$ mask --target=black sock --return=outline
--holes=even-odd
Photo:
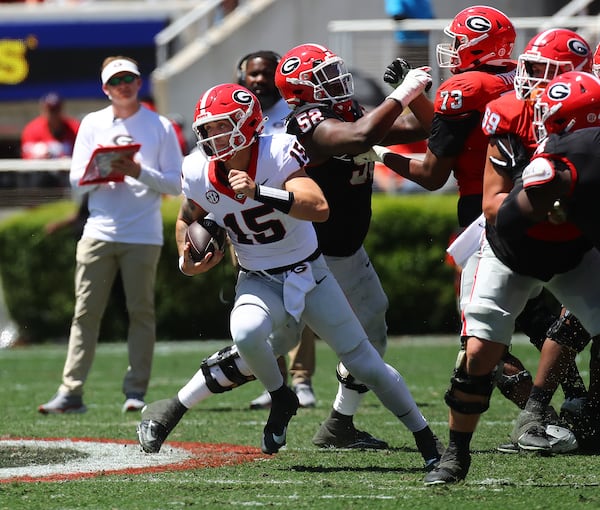
[[[547,390],[534,385],[532,388],[529,398],[525,407],[526,411],[537,412],[544,412],[549,404],[555,391],[551,390]]]
[[[473,436],[473,432],[461,432],[453,430],[449,430],[449,448],[453,445],[456,450],[459,454],[469,454],[470,448],[470,442]]]
[[[276,390],[272,391],[269,392],[272,398],[272,400],[283,399],[287,396],[288,392],[288,388],[284,383],[281,387]]]
[[[413,432],[413,437],[414,435],[416,445],[424,460],[428,461],[440,457],[437,449],[437,445],[434,439],[434,435],[429,426],[426,426],[425,428],[417,432]]]

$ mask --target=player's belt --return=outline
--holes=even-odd
[[[301,261],[285,266],[262,270],[253,270],[256,271],[265,272],[272,275],[282,273],[293,269],[301,264],[305,262],[310,262],[315,260],[321,255],[321,251],[318,247],[313,253],[306,258]],[[249,272],[254,271],[245,268],[241,266],[239,266],[240,271]]]

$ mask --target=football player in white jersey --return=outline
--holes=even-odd
[[[239,85],[224,84],[209,89],[198,102],[193,125],[201,150],[188,156],[184,161],[182,172],[184,198],[176,224],[176,235],[182,272],[191,276],[210,270],[222,259],[222,251],[209,254],[199,263],[190,258],[190,244],[185,241],[186,226],[210,213],[229,234],[240,264],[235,300],[230,319],[230,328],[234,344],[205,360],[200,369],[175,397],[154,402],[145,407],[137,430],[139,442],[145,451],[155,454],[187,410],[212,394],[228,390],[256,377],[271,394],[272,404],[261,442],[262,452],[273,455],[286,443],[287,426],[298,407],[298,397],[285,383],[277,365],[276,357],[289,351],[297,341],[303,321],[333,349],[341,360],[413,434],[427,469],[431,469],[441,455],[439,443],[422,415],[402,377],[394,368],[386,364],[371,343],[320,252],[312,223],[328,219],[329,208],[321,189],[304,171],[305,158],[302,147],[293,135],[260,135],[263,118],[259,102],[249,90]],[[279,342],[271,341],[273,332],[283,328],[297,329],[297,334],[278,335]]]
[[[236,67],[236,75],[237,83],[249,89],[257,97],[266,120],[263,127],[263,134],[286,133],[285,119],[291,113],[287,103],[281,96],[275,84],[275,72],[281,57],[277,52],[266,50],[259,50],[247,54],[240,59]],[[298,345],[288,353],[289,363],[289,371],[284,355],[277,360],[285,380],[289,372],[292,388],[296,393],[299,399],[300,407],[308,408],[316,406],[316,400],[312,387],[312,377],[314,373],[316,364],[315,349],[315,334],[308,328],[304,328]],[[269,392],[265,390],[250,403],[250,409],[268,409],[271,405],[271,398]]]

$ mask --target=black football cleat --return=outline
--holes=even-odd
[[[261,443],[261,450],[266,454],[272,454],[276,453],[286,444],[287,428],[289,422],[296,413],[299,406],[299,400],[295,393],[289,387],[285,386],[284,394],[281,398],[273,397],[269,417],[265,426]]]

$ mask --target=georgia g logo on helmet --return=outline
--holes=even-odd
[[[569,96],[571,92],[570,85],[563,83],[557,83],[552,85],[548,88],[547,95],[550,99],[557,102],[561,102]]]
[[[300,66],[301,62],[299,57],[293,56],[286,60],[282,65],[280,69],[281,74],[288,75],[292,73]]]
[[[583,57],[588,56],[589,52],[588,48],[581,40],[573,38],[567,42],[567,46],[571,52],[579,56]]]
[[[475,32],[479,32],[484,33],[490,31],[492,27],[492,23],[488,19],[481,16],[472,16],[467,19],[465,23],[467,27],[471,30]]]
[[[239,90],[235,90],[232,96],[233,100],[239,104],[246,105],[248,105],[252,103],[252,97],[247,91],[242,89],[237,89]]]

